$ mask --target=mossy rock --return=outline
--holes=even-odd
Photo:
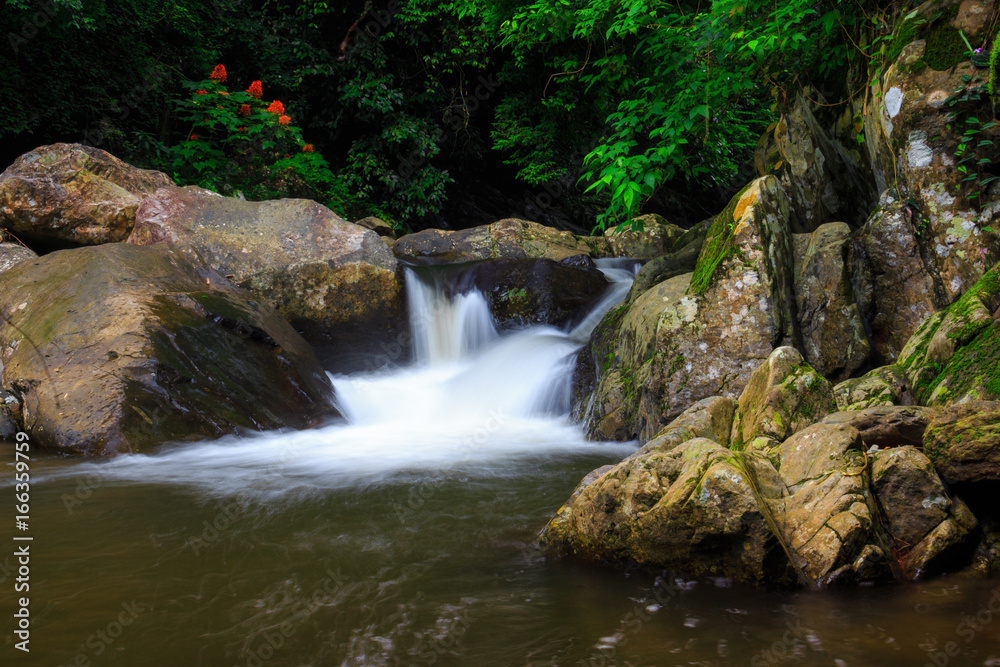
[[[40,446],[71,454],[96,455],[146,451],[166,442],[208,439],[244,431],[306,427],[337,414],[330,401],[332,389],[310,346],[275,311],[168,243],[146,248],[120,243],[57,252],[23,262],[0,275],[0,307],[6,320],[0,327],[3,356],[3,386],[21,400],[22,426]]]

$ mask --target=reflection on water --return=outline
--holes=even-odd
[[[540,459],[530,468],[496,469],[491,477],[444,471],[285,500],[263,499],[253,493],[218,496],[193,487],[90,477],[78,464],[57,460],[36,464],[36,470],[67,473],[36,484],[33,507],[32,653],[14,664],[69,665],[80,655],[90,664],[156,665],[923,665],[952,641],[959,652],[947,665],[983,665],[1000,656],[1000,627],[989,607],[1000,613],[1000,583],[947,578],[919,584],[825,592],[765,593],[726,587],[724,582],[687,582],[647,573],[622,573],[547,559],[530,545],[534,536],[584,473],[614,457],[582,454],[562,460]],[[0,585],[0,606],[13,609],[11,579]],[[10,632],[3,638],[5,654],[14,654]],[[4,461],[11,460],[12,448],[4,447]]]

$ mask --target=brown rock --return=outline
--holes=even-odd
[[[861,410],[837,412],[826,417],[821,422],[825,424],[847,424],[858,430],[866,448],[875,445],[881,448],[887,448],[907,446],[921,446],[926,428],[937,413],[937,409],[914,406],[879,406]]]
[[[124,241],[132,230],[138,205],[144,196],[172,183],[168,176],[160,172],[137,169],[102,150],[77,144],[54,144],[40,147],[18,158],[0,177],[0,224],[27,240],[54,241],[85,245]]]

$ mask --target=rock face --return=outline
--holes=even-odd
[[[911,446],[922,446],[925,430],[937,413],[937,409],[914,406],[878,406],[859,410],[838,412],[825,417],[822,421],[826,424],[847,424],[858,430],[862,439],[866,446],[876,445],[881,448]]]
[[[919,220],[911,207],[884,196],[883,205],[878,208],[857,235],[858,260],[855,264],[855,283],[860,286],[859,305],[870,324],[872,342],[880,355],[889,362],[896,360],[909,338],[926,317],[947,304],[936,273],[924,258],[918,235]]]
[[[715,218],[710,218],[694,226],[677,239],[672,250],[645,263],[640,269],[625,301],[631,303],[642,294],[655,285],[676,276],[693,272],[706,236]]]
[[[846,149],[838,139],[825,131],[814,115],[812,106],[800,92],[793,105],[781,117],[771,132],[765,133],[758,145],[755,157],[755,166],[759,176],[776,173],[789,200],[795,222],[794,230],[803,234],[818,229],[821,224],[837,220],[847,220],[856,227],[864,221],[864,212],[870,209],[877,199],[878,191],[866,159],[855,151]],[[822,97],[814,90],[809,90],[810,97]]]
[[[391,251],[375,232],[340,219],[327,208],[310,200],[292,199],[252,202],[223,197],[197,187],[161,188],[142,202],[128,243],[140,246],[172,241],[201,256],[213,268],[258,296],[312,338],[331,336],[336,340],[374,338],[393,333],[401,326],[404,313],[403,285],[397,274],[397,262]]]
[[[851,281],[853,243],[849,226],[844,223],[827,223],[817,228],[808,238],[805,250],[801,257],[796,254],[794,289],[804,354],[809,364],[824,376],[836,381],[847,379],[867,362],[871,351]]]
[[[927,261],[943,291],[944,305],[953,301],[1000,258],[1000,245],[996,234],[984,231],[1000,210],[1000,192],[984,188],[979,199],[973,199],[972,193],[977,187],[970,187],[962,180],[967,176],[956,168],[958,145],[967,141],[963,133],[971,127],[964,121],[977,113],[973,102],[952,104],[961,95],[952,96],[982,82],[979,78],[981,73],[968,62],[938,62],[925,39],[918,39],[901,51],[898,58],[881,77],[874,92],[880,102],[869,106],[869,114],[865,121],[866,143],[883,188],[895,182],[911,210],[914,224],[920,228],[920,240]],[[1000,140],[998,128],[990,128],[975,136],[975,140]],[[930,20],[927,25],[931,31],[952,31],[958,40],[957,31]],[[921,9],[932,19],[937,6],[924,5]],[[974,173],[980,168],[974,159],[964,167]],[[958,112],[957,120],[948,115]]]
[[[684,234],[685,230],[675,225],[671,224],[663,217],[655,214],[648,214],[632,220],[632,223],[641,225],[643,231],[634,231],[630,229],[618,230],[614,228],[606,230],[604,236],[607,241],[608,251],[611,256],[618,257],[630,257],[638,259],[650,259],[661,256],[672,250],[676,241]]]
[[[330,403],[332,390],[311,349],[276,312],[169,244],[147,248],[124,244],[60,251],[21,263],[0,275],[0,308],[7,319],[0,326],[4,388],[21,400],[23,427],[38,444],[67,453],[97,455],[144,451],[168,441],[207,439],[238,431],[286,427],[303,428],[335,413]]]
[[[907,384],[906,377],[898,366],[893,365],[876,368],[861,377],[844,381],[833,388],[834,394],[838,409],[844,411],[862,410],[869,407],[897,405],[906,390]]]
[[[41,147],[19,157],[0,177],[0,224],[24,239],[67,244],[92,245],[126,240],[132,229],[139,204],[143,197],[161,187],[173,185],[168,176],[160,172],[137,169],[102,150],[77,144],[55,144]]]
[[[611,311],[591,337],[591,351],[600,375],[587,428],[595,437],[623,439],[638,437],[645,442],[695,401],[715,395],[738,397],[754,369],[778,346],[790,343],[797,335],[792,292],[792,263],[787,201],[773,176],[756,180],[735,198],[716,219],[701,250],[694,274],[673,277],[646,291],[632,303]]]
[[[574,323],[584,316],[608,285],[608,281],[598,269],[545,259],[524,259],[520,260],[496,259],[478,263],[457,280],[457,289],[462,292],[474,286],[486,296],[495,320],[501,329],[536,324],[547,324],[559,327]]]
[[[533,222],[510,218],[487,225],[456,231],[429,229],[402,237],[393,244],[392,249],[396,256],[408,262],[428,264],[456,263],[499,258],[513,259],[538,258],[561,260],[578,254],[594,254],[595,247],[589,237],[581,237]],[[606,248],[600,248],[600,255],[606,254]]]

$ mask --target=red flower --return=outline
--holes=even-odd
[[[260,80],[254,80],[250,85],[247,91],[253,98],[258,99],[262,98],[262,85]]]
[[[197,141],[199,138],[197,134],[192,134],[191,136],[190,134],[189,140],[193,141]]]
[[[280,101],[274,100],[267,108],[267,112],[276,115],[280,115],[284,114],[285,109]]]
[[[281,115],[278,119],[279,126],[280,125],[285,126],[289,125],[290,121],[291,120],[289,116],[285,115]]]
[[[251,107],[247,104],[242,104],[239,108],[239,114],[243,116],[247,116],[251,114]]]
[[[221,91],[221,94],[224,96],[229,96],[230,94],[229,92],[225,91]]]
[[[207,94],[207,91],[205,90],[199,90],[201,89],[194,91],[199,95],[203,95]]]
[[[239,132],[244,132],[248,129],[245,127],[238,127],[237,130]]]
[[[226,70],[223,64],[218,64],[213,70],[210,76],[211,79],[222,83],[227,80],[227,75]]]
[[[314,152],[314,148],[312,144],[305,144],[302,149],[303,152]]]
[[[290,154],[285,154],[285,159],[289,159],[291,157]]]

